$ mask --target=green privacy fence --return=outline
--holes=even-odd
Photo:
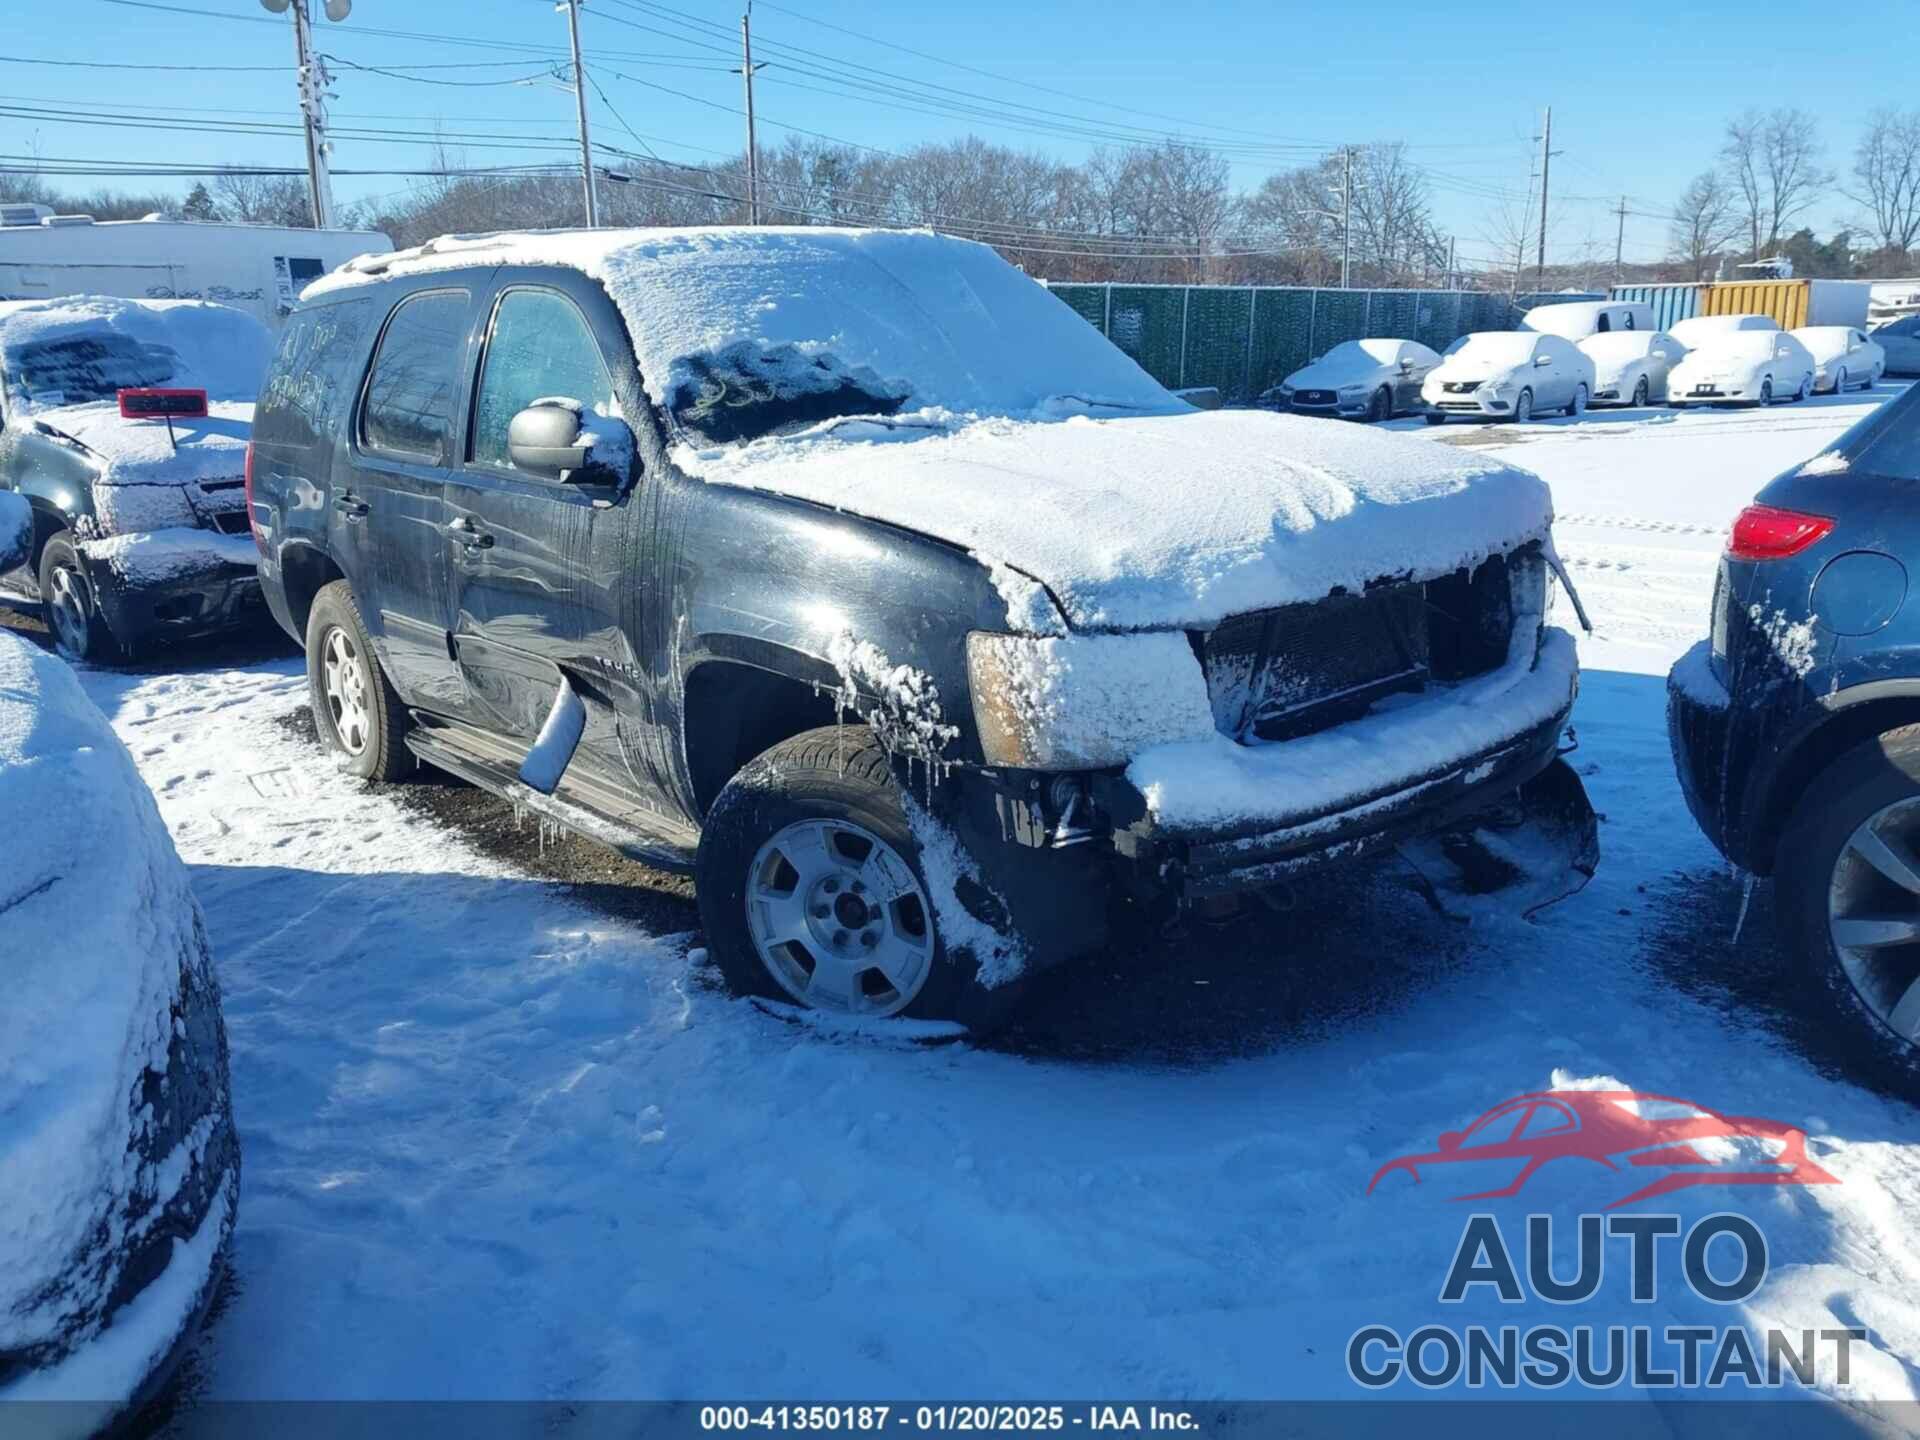
[[[1513,328],[1533,304],[1606,298],[1598,294],[1507,295],[1473,291],[1315,289],[1311,288],[1096,284],[1049,284],[1052,292],[1170,388],[1217,387],[1228,403],[1250,401],[1341,341],[1371,337],[1415,339],[1439,351],[1465,333]]]

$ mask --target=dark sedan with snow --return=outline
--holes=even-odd
[[[1196,412],[987,247],[922,234],[762,229],[458,237],[354,264],[315,285],[286,328],[256,422],[252,496],[264,594],[283,626],[305,641],[318,728],[352,774],[391,780],[422,759],[656,864],[694,872],[711,954],[737,988],[851,1014],[979,1017],[997,1010],[1023,972],[1107,945],[1116,905],[1223,908],[1317,866],[1443,833],[1428,868],[1464,863],[1479,891],[1522,877],[1513,855],[1544,861],[1555,894],[1591,870],[1593,814],[1558,750],[1578,680],[1572,639],[1548,624],[1550,503],[1540,480],[1500,463],[1394,436],[1260,412]]]
[[[206,634],[259,614],[256,557],[247,522],[244,469],[254,401],[271,342],[258,320],[228,307],[197,302],[68,297],[55,300],[0,303],[0,488],[23,495],[33,507],[36,534],[30,552],[11,576],[0,570],[0,586],[41,601],[59,648],[72,659],[128,660],[153,639]]]
[[[8,1421],[31,1434],[88,1433],[142,1402],[166,1377],[211,1301],[234,1223],[239,1162],[229,1098],[228,1051],[206,937],[184,868],[128,753],[63,661],[0,631],[0,814],[33,826],[34,844],[12,846],[0,880],[0,968],[7,992],[0,1006],[0,1411],[28,1399],[74,1402],[46,1412],[13,1408]],[[30,516],[18,497],[0,492],[0,560],[15,561],[31,537]]]

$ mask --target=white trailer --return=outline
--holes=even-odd
[[[215,301],[248,311],[276,330],[306,284],[358,255],[392,251],[390,238],[379,231],[303,229],[253,225],[169,221],[153,217],[136,221],[97,222],[88,216],[55,216],[22,225],[0,225],[0,299],[42,299],[83,293],[130,299],[198,299]]]

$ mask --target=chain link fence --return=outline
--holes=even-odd
[[[1359,338],[1405,338],[1442,350],[1464,333],[1515,328],[1526,311],[1537,304],[1606,299],[1602,294],[1559,293],[1515,296],[1476,291],[1396,290],[1055,283],[1050,290],[1169,388],[1216,387],[1226,403],[1248,403],[1336,344]]]

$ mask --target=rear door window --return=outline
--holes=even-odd
[[[513,416],[542,398],[565,398],[579,403],[585,415],[615,413],[612,378],[586,319],[571,301],[554,291],[521,288],[503,295],[492,322],[475,410],[470,457],[476,464],[509,467],[508,429]]]
[[[381,338],[368,379],[360,427],[361,445],[369,451],[432,465],[446,464],[466,346],[470,297],[465,291],[447,290],[411,295],[396,307]]]

